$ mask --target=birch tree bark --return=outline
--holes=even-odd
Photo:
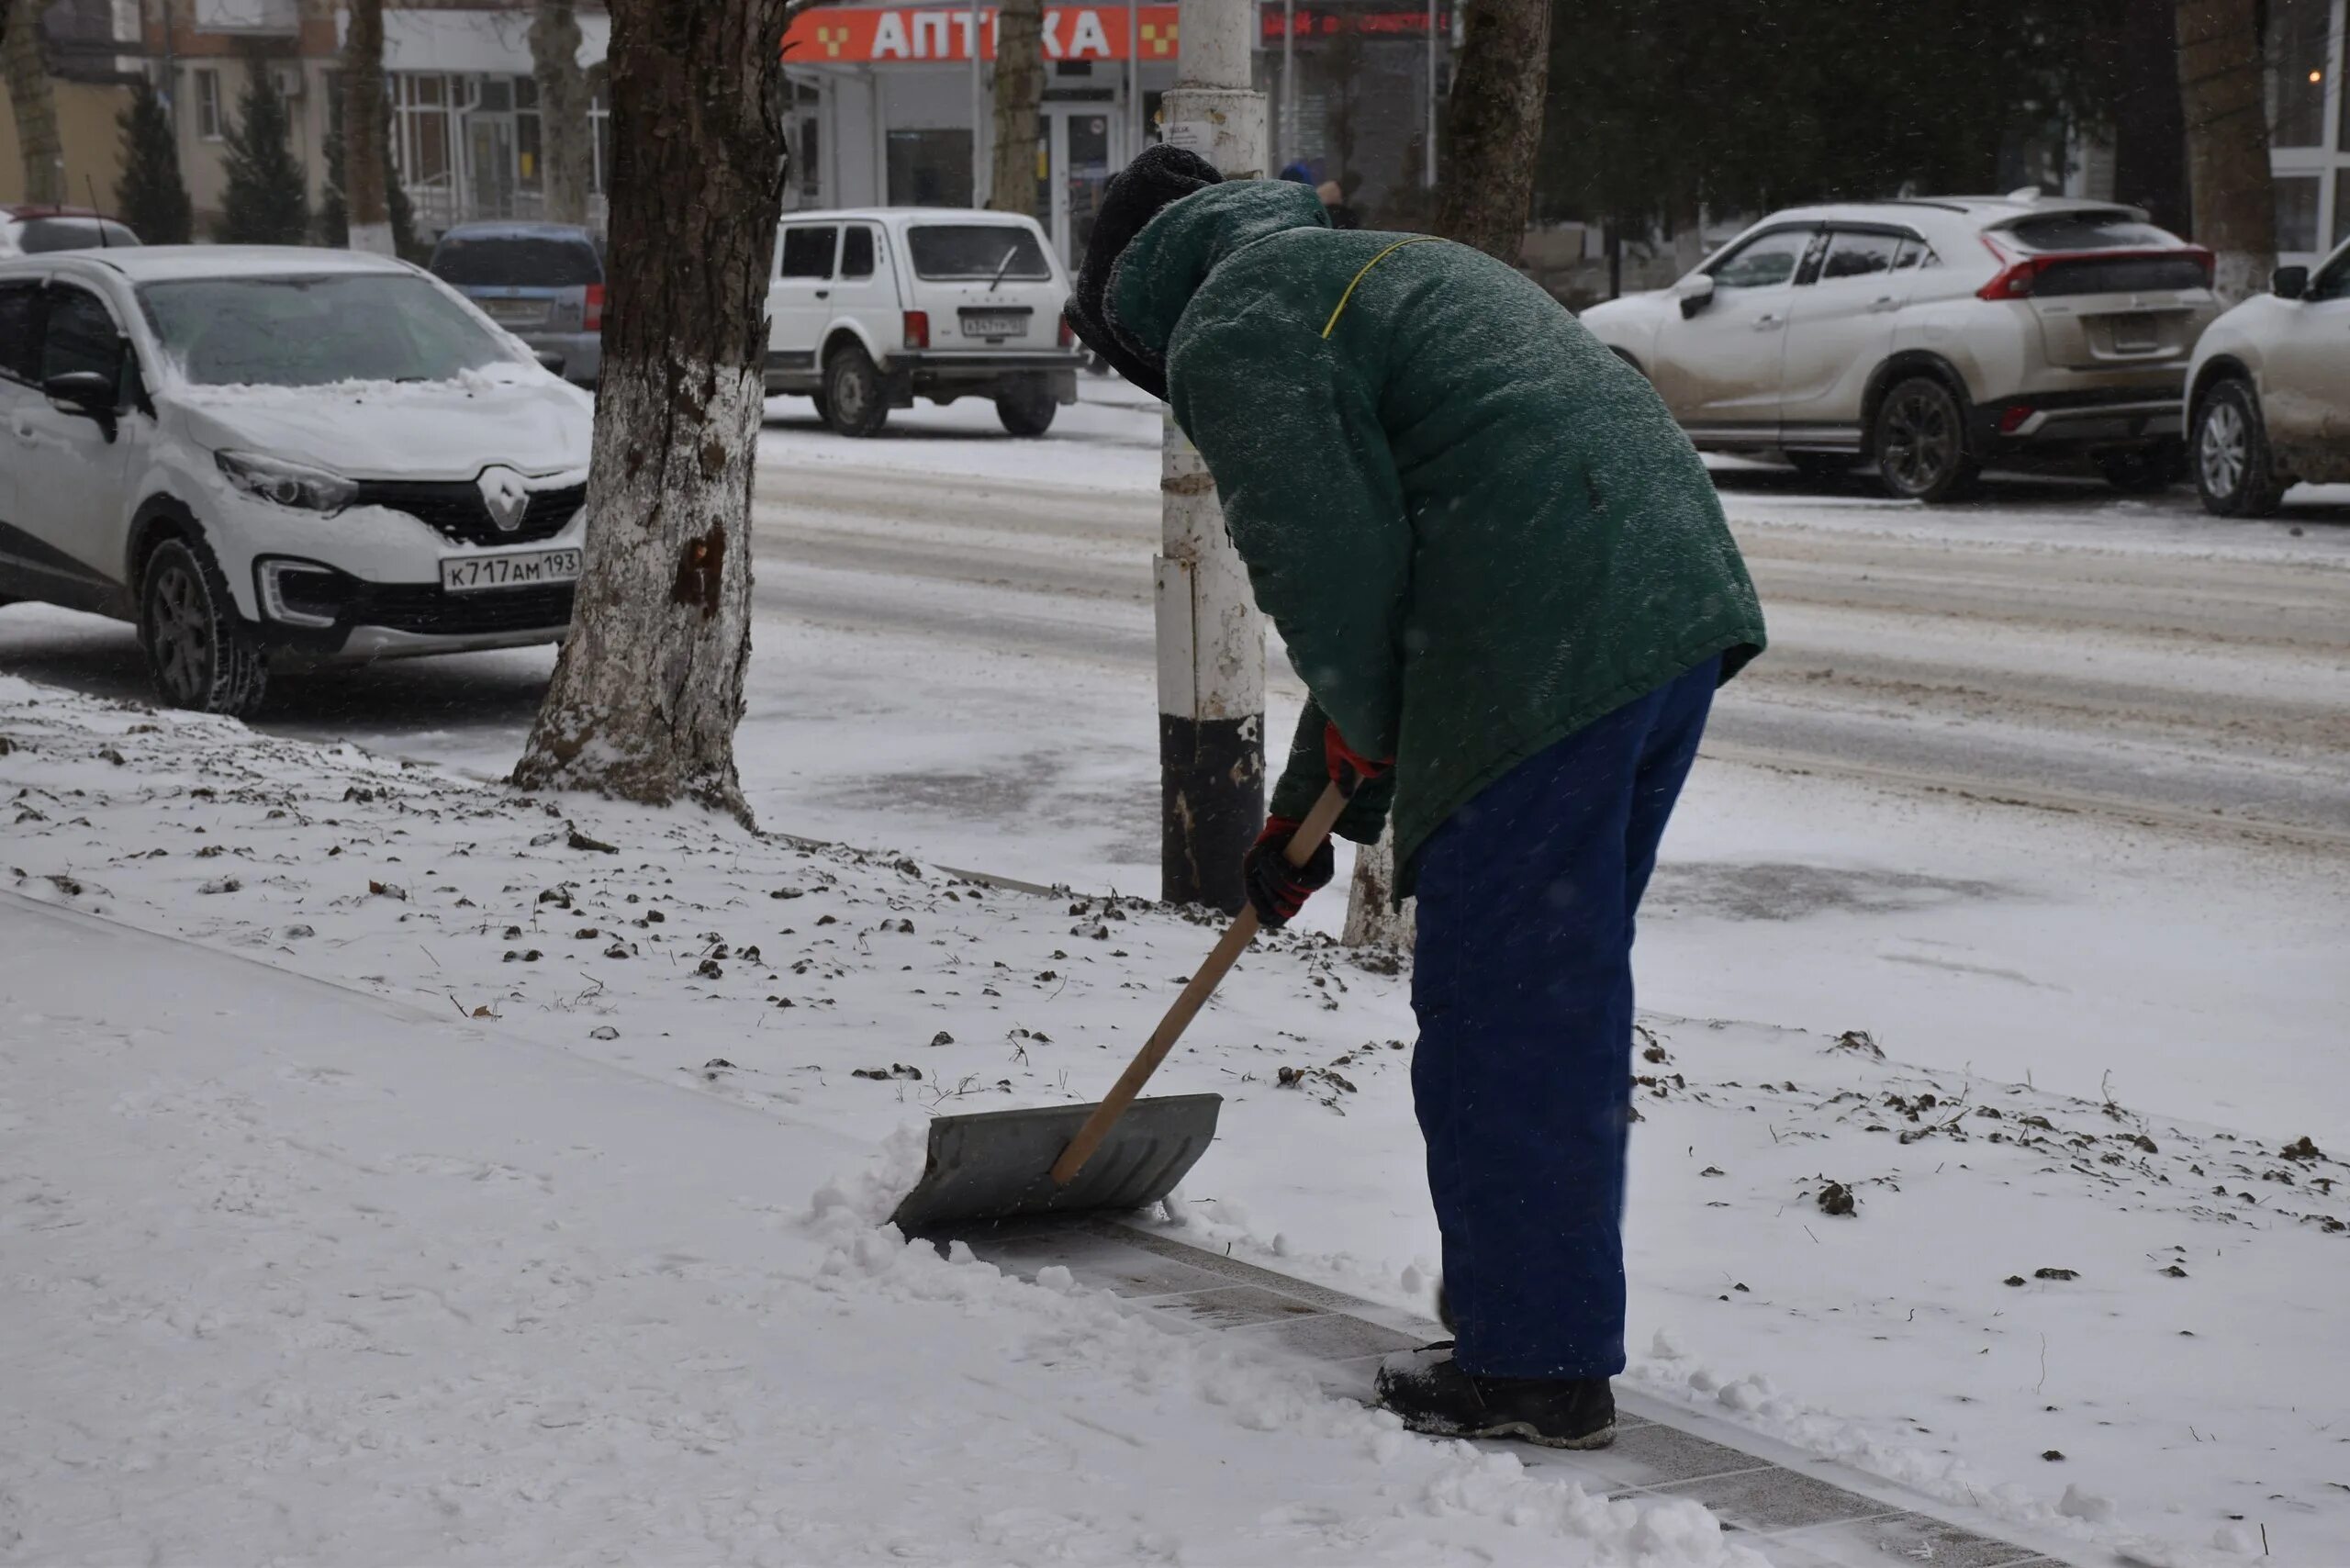
[[[33,204],[62,205],[67,198],[58,118],[51,84],[48,74],[38,0],[21,0],[0,16],[0,75],[4,75],[9,93],[22,165],[25,201]]]
[[[2268,147],[2264,58],[2259,0],[2177,0],[2177,19],[2178,72],[2185,118],[2195,239],[2216,253],[2214,289],[2225,308],[2264,290],[2276,260],[2276,208]]]
[[[583,225],[588,222],[592,155],[588,76],[577,62],[584,37],[576,18],[575,0],[539,0],[529,33],[539,105],[544,217],[551,222]]]
[[[1036,150],[1044,75],[1041,0],[1003,0],[999,10],[993,85],[993,146],[989,208],[1036,217]]]
[[[747,820],[733,750],[749,650],[751,567],[748,521],[755,440],[762,412],[765,290],[780,206],[783,141],[772,110],[787,0],[612,0],[610,74],[613,124],[608,309],[588,500],[589,521],[575,622],[513,779],[520,787],[592,790],[643,802],[697,801]]]
[[[1542,135],[1544,105],[1549,72],[1550,12],[1548,0],[1469,0],[1463,21],[1463,39],[1443,118],[1444,151],[1437,231],[1515,266],[1521,254]],[[1346,946],[1410,946],[1416,935],[1416,910],[1410,900],[1398,909],[1392,901],[1396,871],[1392,819],[1375,845],[1358,846],[1342,941]]]
[[[350,0],[342,70],[344,96],[342,179],[348,218],[348,249],[380,255],[395,255],[396,247],[387,202],[385,133],[388,118],[386,107],[383,0]]]
[[[1443,157],[1437,232],[1516,265],[1522,252],[1541,138],[1550,57],[1550,6],[1548,0],[1468,0],[1463,17],[1463,34],[1443,119]]]

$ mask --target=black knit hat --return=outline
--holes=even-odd
[[[1118,331],[1107,297],[1118,260],[1134,239],[1164,207],[1223,179],[1212,164],[1188,150],[1156,144],[1146,149],[1108,184],[1064,315],[1075,334],[1134,385],[1162,399],[1167,394],[1164,360]]]

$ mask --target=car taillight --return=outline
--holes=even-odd
[[[2216,264],[2214,252],[2200,245],[2185,247],[2185,253],[2197,263],[2202,272],[2205,288],[2212,287],[2215,280]]]
[[[1986,300],[2016,299],[2030,297],[2034,282],[2048,258],[2041,257],[2012,259],[1986,236],[1979,236],[1983,244],[2002,264],[2001,271],[1977,291],[1978,297]]]
[[[599,284],[586,286],[583,321],[583,330],[600,333],[606,297],[605,286]]]
[[[2009,409],[2003,413],[1998,422],[1998,429],[2001,434],[2012,434],[2032,417],[2035,410],[2028,406],[2015,406]]]
[[[1070,349],[1076,346],[1076,338],[1072,326],[1065,315],[1060,319],[1058,325],[1058,345],[1064,349]]]
[[[927,313],[921,311],[907,311],[902,314],[902,346],[908,350],[924,350],[930,346],[930,326]]]

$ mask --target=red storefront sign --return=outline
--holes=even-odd
[[[972,13],[968,8],[877,9],[862,7],[805,10],[793,22],[785,39],[785,58],[793,64],[849,64],[969,61],[972,39]],[[1043,19],[1043,48],[1047,60],[1123,61],[1134,57],[1137,40],[1142,60],[1177,58],[1177,6],[1148,5],[1139,7],[1138,40],[1129,37],[1129,11],[1123,6],[1046,8]],[[983,6],[977,12],[980,59],[994,59],[997,11]]]
[[[802,11],[785,37],[785,58],[795,64],[867,64],[924,62],[968,62],[973,32],[972,12],[966,6],[916,8],[845,7]],[[1130,14],[1137,22],[1140,59],[1173,61],[1177,54],[1177,6],[1152,4],[1131,14],[1124,5],[1047,7],[1043,17],[1043,46],[1047,60],[1124,61],[1136,56],[1137,39],[1129,36]],[[1298,6],[1292,11],[1295,36],[1307,39],[1345,32],[1373,37],[1425,37],[1428,19],[1426,8],[1387,11],[1326,10]],[[996,9],[987,5],[978,10],[977,30],[981,60],[995,57]],[[1281,6],[1260,6],[1260,35],[1269,41],[1280,41],[1286,25]],[[1439,30],[1449,25],[1449,9],[1438,14]]]

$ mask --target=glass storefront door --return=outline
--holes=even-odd
[[[1080,103],[1047,103],[1042,106],[1046,134],[1049,211],[1044,219],[1058,252],[1072,270],[1085,252],[1104,189],[1112,174],[1125,162],[1123,117],[1115,102],[1089,101]]]

